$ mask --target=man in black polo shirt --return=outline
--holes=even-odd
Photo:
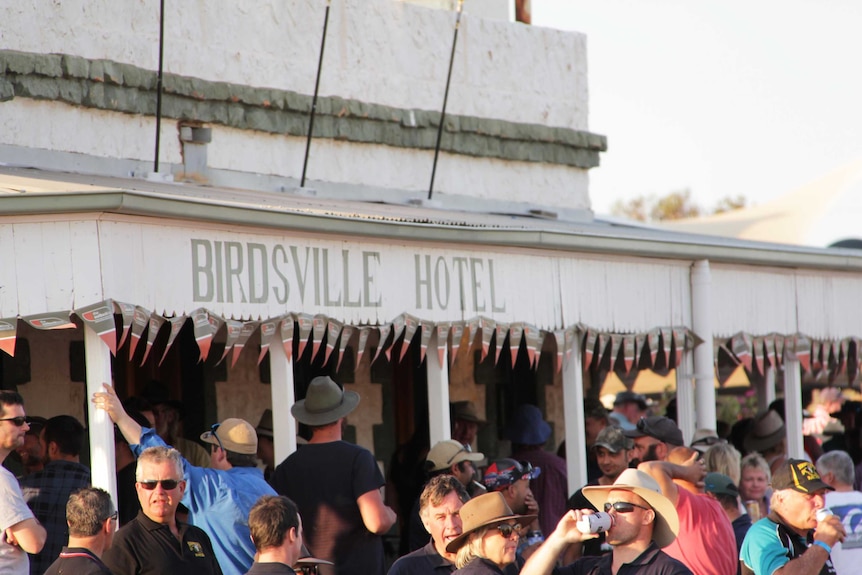
[[[257,552],[256,560],[246,575],[295,575],[294,567],[302,552],[302,523],[295,503],[285,496],[264,495],[252,506],[248,519],[251,537]]]
[[[58,557],[44,573],[48,575],[74,574],[79,575],[112,575],[108,568],[100,559],[105,549],[110,546],[114,534],[117,515],[109,494],[100,488],[86,487],[71,494],[65,508],[69,534],[68,545],[63,547]]]
[[[115,575],[222,575],[207,533],[198,528],[176,520],[176,509],[187,486],[183,478],[182,456],[176,449],[165,447],[152,447],[143,451],[137,461],[136,488],[141,507],[137,517],[118,531],[110,548],[104,553],[103,560]]]

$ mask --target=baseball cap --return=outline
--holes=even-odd
[[[627,437],[634,438],[649,436],[659,440],[670,445],[679,446],[683,446],[684,442],[682,434],[676,423],[672,420],[663,416],[650,416],[639,420],[634,430],[626,430],[624,433]]]
[[[613,453],[617,453],[624,449],[631,449],[633,445],[632,440],[625,436],[622,429],[614,425],[610,425],[602,429],[597,436],[593,448],[601,446],[607,449]]]
[[[718,495],[726,495],[734,497],[739,497],[739,492],[737,487],[729,476],[716,472],[712,472],[707,474],[704,480],[706,492]]]
[[[212,426],[211,430],[203,433],[199,438],[204,442],[219,446],[228,451],[243,454],[257,454],[257,435],[254,428],[247,421],[237,418],[229,418]]]
[[[430,467],[429,471],[438,471],[450,468],[454,464],[464,461],[469,461],[478,462],[485,458],[482,453],[468,451],[466,447],[459,442],[451,439],[438,442],[432,447],[427,456],[426,460]]]
[[[791,489],[804,494],[811,494],[825,489],[830,490],[834,490],[822,480],[814,465],[807,461],[795,459],[789,459],[779,467],[772,476],[771,486],[775,490]]]
[[[490,491],[498,491],[522,479],[533,479],[539,476],[541,470],[538,466],[534,468],[529,462],[521,462],[511,459],[502,459],[494,461],[487,469],[482,480],[486,488]]]

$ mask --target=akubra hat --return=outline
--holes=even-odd
[[[751,424],[748,433],[743,442],[744,448],[748,451],[755,451],[759,452],[773,447],[779,443],[785,436],[785,425],[780,415],[776,411],[768,410],[757,416]]]
[[[467,540],[471,533],[488,526],[494,526],[514,519],[525,526],[536,519],[537,515],[518,515],[513,513],[500,492],[490,492],[478,496],[466,502],[460,510],[460,515],[462,522],[462,534],[447,544],[446,551],[450,553],[456,552]]]
[[[624,490],[634,493],[643,499],[652,507],[656,515],[652,537],[658,547],[664,547],[673,542],[679,531],[679,518],[674,505],[668,498],[663,495],[657,482],[649,475],[639,470],[630,468],[623,471],[613,485],[607,486],[588,486],[583,488],[583,494],[596,508],[601,510],[608,499],[609,493],[614,490]]]
[[[526,445],[545,445],[551,434],[551,429],[548,423],[544,421],[541,411],[537,406],[530,404],[521,404],[516,410],[513,419],[504,431],[505,437],[515,444]]]
[[[360,397],[356,392],[344,390],[328,376],[318,376],[313,379],[309,385],[306,394],[305,399],[297,401],[291,408],[292,415],[301,423],[312,426],[319,426],[331,424],[353,411],[359,403]]]

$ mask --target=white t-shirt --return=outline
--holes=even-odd
[[[29,518],[34,518],[33,513],[24,501],[17,479],[5,468],[0,465],[0,519],[0,573],[14,575],[29,575],[29,558],[26,552],[17,547],[6,543],[5,534],[6,529]]]
[[[841,492],[833,492],[826,493],[826,506],[830,508],[834,514],[841,518],[847,534],[844,542],[835,544],[832,549],[831,558],[837,574],[842,575],[859,574],[862,563],[862,495],[859,491]]]

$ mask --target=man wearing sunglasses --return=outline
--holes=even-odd
[[[201,435],[201,440],[211,445],[210,468],[195,467],[182,458],[182,475],[169,479],[183,479],[187,487],[180,493],[181,501],[189,510],[188,522],[202,529],[211,536],[216,556],[225,575],[244,575],[252,565],[255,553],[247,522],[248,512],[262,495],[275,495],[274,491],[264,479],[262,471],[256,468],[257,437],[253,426],[245,420],[230,417]],[[152,428],[144,428],[126,413],[113,388],[104,383],[104,391],[94,394],[93,401],[97,408],[104,409],[119,428],[135,455],[139,456],[145,448],[157,446],[166,447],[164,442]]]
[[[104,555],[103,560],[115,575],[221,575],[221,570],[215,556],[210,539],[202,529],[179,521],[176,516],[176,510],[186,489],[186,483],[183,479],[183,458],[178,451],[169,447],[157,446],[145,449],[138,457],[136,472],[136,489],[141,506],[141,510],[135,520],[125,525],[117,532],[114,542]]]
[[[29,571],[29,562],[28,553],[37,553],[43,548],[47,536],[46,531],[36,519],[24,500],[18,482],[13,474],[0,465],[0,531],[0,573],[14,575],[27,575]],[[23,445],[28,426],[21,395],[14,391],[0,390],[0,464],[4,461],[12,451]]]
[[[553,568],[560,554],[570,544],[586,541],[597,536],[593,533],[584,533],[576,527],[582,517],[592,514],[591,510],[569,510],[544,543],[527,561],[521,571],[521,575],[598,575],[691,575],[691,570],[661,550],[675,539],[679,526],[678,518],[674,506],[662,493],[657,483],[649,475],[634,469],[626,469],[612,486],[588,486],[584,488],[584,495],[596,509],[602,509],[611,516],[613,522],[606,534],[613,551],[605,555],[583,557],[564,567]]]

